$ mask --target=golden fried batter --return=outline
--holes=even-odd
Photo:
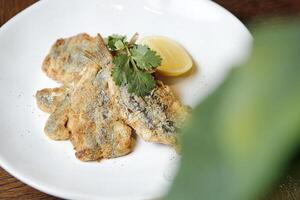
[[[44,61],[42,66],[42,70],[47,74],[47,76],[61,83],[68,84],[72,82],[80,80],[81,76],[84,74],[86,66],[90,64],[90,60],[85,56],[83,52],[86,51],[94,52],[96,48],[97,43],[95,38],[91,37],[87,34],[81,34],[65,39],[61,39],[57,40],[55,44],[52,47],[49,54],[46,57]]]
[[[77,85],[72,96],[71,106],[72,114],[70,117],[70,124],[68,124],[72,133],[71,140],[76,151],[76,155],[79,159],[87,161],[88,160],[97,160],[101,158],[110,158],[120,156],[129,153],[131,150],[133,140],[131,134],[131,128],[125,124],[119,116],[119,111],[113,104],[108,93],[107,76],[111,75],[105,70],[99,70],[96,68],[91,68],[81,79]]]
[[[183,123],[189,115],[189,110],[187,106],[182,105],[172,92],[169,86],[163,84],[162,82],[158,81],[155,88],[149,96],[141,97],[129,93],[127,87],[120,87],[116,86],[111,76],[107,76],[107,80],[109,84],[110,98],[119,109],[120,110],[120,114],[125,122],[134,129],[139,136],[146,141],[160,143],[170,145],[177,149],[178,145],[177,134],[178,129],[181,128]],[[111,74],[112,66],[112,57],[105,45],[103,40],[100,35],[98,35],[99,41],[98,49],[95,53],[96,63],[102,63],[102,68],[106,68]]]
[[[37,92],[36,96],[38,107],[43,111],[51,113],[46,123],[44,131],[48,137],[54,140],[63,140],[70,139],[75,149],[77,158],[84,161],[96,160],[121,156],[130,152],[133,147],[133,140],[131,128],[125,124],[118,116],[118,111],[113,109],[113,107],[105,93],[107,90],[107,84],[100,79],[103,74],[102,68],[89,59],[84,56],[84,49],[88,49],[92,46],[97,44],[95,39],[85,34],[83,34],[64,40],[60,39],[53,46],[49,54],[44,61],[43,68],[48,76],[64,84],[61,88],[44,89]],[[75,59],[85,60],[81,62]],[[81,72],[73,69],[81,69]],[[73,59],[65,59],[67,58],[75,58]]]
[[[56,108],[60,105],[65,96],[65,89],[64,87],[60,87],[58,88],[47,88],[37,91],[36,95],[36,99],[38,107],[43,111],[49,113],[50,113],[54,112]]]

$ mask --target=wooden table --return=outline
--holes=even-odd
[[[245,23],[247,23],[255,19],[261,20],[262,18],[267,16],[298,15],[300,14],[300,0],[216,0],[216,2],[220,4],[229,10]],[[0,168],[0,199],[35,199],[42,199],[53,200],[59,198],[52,197],[28,186],[19,181]],[[38,1],[36,0],[0,0],[0,27],[8,20],[22,10],[27,7]]]

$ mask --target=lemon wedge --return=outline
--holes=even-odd
[[[161,56],[162,60],[161,66],[158,67],[157,70],[160,74],[167,76],[178,76],[183,74],[190,70],[193,66],[193,62],[191,58],[184,48],[182,47],[176,42],[172,40],[167,37],[161,36],[150,36],[143,38],[140,42],[141,44],[146,45],[150,48],[155,51]]]

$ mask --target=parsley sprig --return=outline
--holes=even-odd
[[[151,50],[148,46],[135,43],[137,39],[138,34],[135,34],[128,43],[126,36],[116,35],[112,35],[106,38],[106,44],[108,48],[114,56],[113,61],[112,75],[113,79],[118,86],[127,86],[130,93],[133,93],[139,96],[144,96],[148,94],[152,91],[155,86],[155,80],[152,74],[155,70],[161,63],[161,58],[155,51]]]

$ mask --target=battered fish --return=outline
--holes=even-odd
[[[118,108],[123,119],[128,125],[132,127],[139,136],[146,141],[160,143],[172,146],[177,149],[178,147],[177,134],[178,130],[189,115],[189,110],[187,106],[182,105],[172,92],[170,88],[158,80],[155,88],[149,96],[141,97],[129,93],[127,87],[120,87],[116,86],[111,76],[107,77],[111,99]],[[94,54],[95,62],[98,63],[104,58],[98,55],[104,55],[106,61],[102,65],[102,67],[107,69],[111,74],[112,66],[112,60],[113,58],[109,51],[106,47],[103,38],[98,34],[98,44],[97,49]]]
[[[50,113],[54,112],[56,108],[60,105],[65,96],[65,87],[59,87],[55,88],[46,88],[36,92],[36,99],[38,107],[43,111],[49,113]]]
[[[81,34],[65,39],[61,39],[57,40],[44,60],[42,67],[42,69],[51,79],[55,80],[60,83],[67,84],[74,82],[79,81],[82,76],[85,72],[85,68],[89,65],[91,61],[84,55],[84,51],[94,52],[96,48],[97,43],[96,38],[92,37],[87,34]]]
[[[37,105],[41,110],[50,114],[45,126],[44,131],[48,137],[54,140],[65,140],[69,139],[70,133],[67,127],[68,118],[70,110],[70,94],[72,93],[72,89],[65,87],[61,87],[59,88],[48,88],[38,91],[36,94]]]
[[[37,92],[36,96],[38,107],[45,112],[51,113],[46,123],[44,130],[47,136],[54,140],[63,140],[70,139],[75,149],[77,158],[84,161],[99,160],[103,158],[109,158],[121,156],[131,152],[134,142],[131,128],[124,123],[118,116],[118,111],[112,108],[112,104],[110,104],[109,96],[105,95],[107,92],[107,85],[102,77],[105,74],[98,62],[97,65],[84,55],[84,50],[97,45],[97,40],[85,34],[82,34],[65,40],[61,39],[57,41],[46,58],[43,65],[43,69],[48,76],[64,84],[61,88],[44,89]],[[73,69],[81,69],[81,72]],[[106,74],[110,76],[106,69]]]
[[[108,93],[108,87],[107,78],[111,74],[106,70],[96,68],[90,68],[78,83],[72,96],[71,106],[72,114],[70,117],[68,126],[71,131],[71,141],[76,151],[76,157],[83,161],[96,160],[103,158],[111,158],[121,156],[131,152],[134,140],[131,134],[132,132],[131,128],[125,124],[123,120],[119,116],[119,111],[114,105]]]

